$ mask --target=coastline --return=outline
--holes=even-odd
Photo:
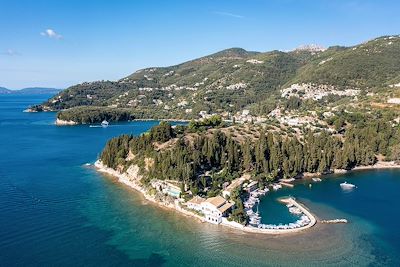
[[[390,169],[396,169],[400,168],[400,164],[398,164],[394,161],[385,161],[379,160],[381,161],[377,161],[374,165],[371,165],[357,166],[351,169],[334,169],[327,172],[323,173],[318,172],[314,173],[305,172],[295,176],[294,178],[297,179],[310,178],[317,177],[321,177],[332,174],[344,174],[349,173],[353,171],[368,170]]]
[[[185,215],[194,217],[198,219],[202,222],[204,222],[204,218],[194,213],[187,211],[183,209],[179,206],[164,202],[160,202],[146,192],[146,191],[139,183],[141,177],[138,173],[138,167],[134,166],[130,168],[130,174],[126,173],[121,173],[117,171],[102,164],[100,160],[97,160],[94,165],[97,171],[103,173],[110,175],[118,179],[118,183],[119,182],[141,193],[144,198],[149,201],[161,207],[169,209],[175,210]],[[129,173],[129,168],[128,171]]]
[[[186,119],[165,119],[161,118],[155,119],[147,119],[143,118],[145,119],[135,119],[130,121],[160,121],[177,122],[189,122],[192,120]]]
[[[96,123],[79,123],[75,121],[71,120],[67,121],[68,120],[64,120],[57,118],[54,124],[58,126],[66,126],[85,125],[83,124],[92,125],[96,125]],[[121,122],[125,122],[144,121],[159,121],[178,122],[189,122],[192,120],[180,119],[132,119],[134,120],[124,121],[119,121]],[[29,112],[39,112],[37,111],[26,111]]]
[[[350,171],[364,170],[379,169],[393,169],[400,168],[400,164],[396,164],[395,161],[379,161],[373,165],[363,166],[359,166],[355,167],[351,170]]]
[[[184,215],[193,217],[204,223],[205,221],[203,217],[193,212],[184,209],[180,207],[176,199],[174,204],[156,200],[153,196],[149,195],[145,189],[138,183],[142,177],[138,174],[139,169],[137,165],[131,165],[125,173],[121,173],[118,171],[103,165],[101,161],[97,160],[94,165],[97,171],[110,175],[118,179],[118,182],[122,183],[141,193],[145,199],[161,207],[176,211]],[[305,207],[292,198],[288,198],[280,201],[290,204],[292,204],[299,208],[310,220],[309,224],[297,228],[289,229],[262,229],[250,226],[245,226],[236,222],[229,221],[224,217],[220,225],[226,227],[250,233],[257,233],[273,235],[289,234],[302,232],[316,225],[317,221],[316,217]]]

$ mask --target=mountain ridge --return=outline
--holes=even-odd
[[[306,90],[310,97],[303,99],[302,94],[286,94],[290,97],[294,95],[307,104],[313,106],[324,106],[317,101],[327,101],[331,104],[349,102],[355,97],[365,102],[380,101],[372,98],[372,94],[378,94],[384,98],[398,96],[397,88],[390,86],[400,83],[400,35],[379,37],[351,47],[333,46],[326,49],[311,47],[312,49],[299,49],[287,52],[277,50],[266,52],[247,51],[241,48],[230,48],[205,56],[168,67],[152,67],[139,70],[117,81],[99,81],[75,85],[68,88],[42,104],[32,108],[38,110],[50,110],[61,111],[80,107],[80,115],[85,107],[100,107],[129,109],[140,117],[153,118],[168,118],[191,119],[198,118],[200,112],[211,114],[219,114],[227,118],[236,113],[247,109],[257,116],[264,116],[279,106],[287,105],[288,99],[282,96],[284,90],[298,84],[292,90]],[[313,98],[316,103],[310,104]]]

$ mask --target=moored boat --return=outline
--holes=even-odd
[[[282,188],[282,185],[278,184],[273,184],[272,187],[274,191],[276,191]]]
[[[101,124],[102,128],[103,126],[104,128],[109,126],[109,122],[107,120],[103,120]]]
[[[341,188],[344,189],[353,189],[357,187],[353,184],[345,182],[344,182],[340,184]]]

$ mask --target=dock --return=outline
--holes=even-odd
[[[283,186],[289,187],[292,188],[295,186],[293,184],[286,182],[282,182],[281,180],[280,184]]]
[[[346,219],[335,219],[331,220],[321,220],[320,223],[329,224],[344,223],[348,223],[348,220]]]

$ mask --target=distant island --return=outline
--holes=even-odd
[[[0,87],[0,95],[5,94],[58,94],[62,89],[51,88],[33,87],[20,89],[16,90],[8,89],[4,87]]]

